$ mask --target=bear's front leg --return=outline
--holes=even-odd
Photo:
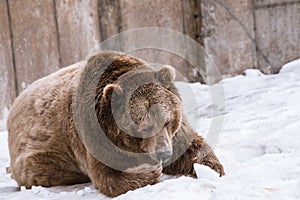
[[[184,116],[181,128],[179,130],[173,140],[173,154],[170,165],[169,163],[163,170],[163,173],[174,175],[188,175],[196,178],[196,174],[194,170],[194,163],[197,163],[209,166],[209,167],[217,172],[221,176],[225,175],[224,169],[222,165],[214,153],[211,147],[205,142],[203,138],[196,133],[189,124],[186,119]]]
[[[219,173],[220,177],[225,175],[225,173],[224,169],[222,165],[218,159],[209,145],[205,142],[204,142],[200,150],[200,156],[197,158],[196,163],[202,164],[208,166],[212,169]]]
[[[131,190],[135,190],[135,189],[143,187],[147,185],[152,185],[158,183],[160,177],[162,173],[162,168],[161,164],[156,165],[144,164],[131,168],[129,168],[123,171],[119,171],[108,167],[104,165],[98,161],[94,159],[89,167],[89,175],[95,188],[101,192],[109,197],[115,197],[119,195],[123,194]]]
[[[203,164],[204,165],[208,166],[212,169],[219,173],[220,177],[224,175],[225,175],[224,169],[222,165],[214,153],[211,147],[205,142],[201,136],[197,135],[196,135],[191,145],[191,148],[199,149],[199,152],[195,158],[195,163]]]
[[[224,169],[222,165],[212,150],[207,143],[205,143],[202,137],[197,135],[196,135],[194,139],[189,147],[177,160],[173,162],[169,165],[165,167],[164,166],[163,173],[164,173],[172,175],[188,175],[196,178],[196,174],[194,170],[194,163],[197,163],[205,165],[216,171],[221,176],[225,175]]]

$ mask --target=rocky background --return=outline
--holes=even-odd
[[[2,108],[9,108],[15,97],[33,81],[61,68],[86,58],[101,42],[115,34],[135,28],[150,27],[159,27],[171,29],[186,34],[203,46],[218,68],[223,77],[241,74],[247,69],[251,68],[258,69],[267,74],[277,73],[282,65],[287,62],[300,57],[300,0],[294,0],[33,0],[29,1],[21,0],[0,0],[0,119],[3,112]],[[197,70],[183,59],[168,52],[146,49],[132,53],[150,63],[162,63],[172,65],[191,82],[203,81],[204,79]],[[199,58],[199,67],[205,72],[204,76],[213,76],[209,71],[209,65],[200,52],[194,52],[194,55],[186,55]],[[182,48],[188,48],[183,43]]]

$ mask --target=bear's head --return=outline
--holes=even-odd
[[[153,160],[165,162],[172,156],[172,139],[179,128],[181,124],[182,118],[181,101],[173,82],[175,78],[175,70],[169,66],[163,66],[159,71],[155,71],[151,68],[146,66],[141,66],[133,69],[119,77],[117,81],[104,87],[102,95],[102,109],[110,107],[110,113],[105,111],[107,119],[115,122],[108,126],[104,124],[107,135],[114,144],[127,151],[138,153],[148,153]]]

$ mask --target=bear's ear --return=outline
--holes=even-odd
[[[174,81],[176,75],[175,70],[174,68],[168,65],[164,65],[157,73],[157,77],[160,82],[164,85],[168,85],[172,82]]]
[[[111,97],[113,93],[113,92],[117,94],[118,95],[122,95],[123,93],[123,91],[121,87],[117,84],[108,84],[108,86],[107,84],[103,90],[103,98],[106,100],[110,98],[111,98]]]

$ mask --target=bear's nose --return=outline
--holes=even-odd
[[[172,155],[172,152],[170,151],[160,151],[156,153],[157,160],[165,162],[166,161],[170,159]]]

